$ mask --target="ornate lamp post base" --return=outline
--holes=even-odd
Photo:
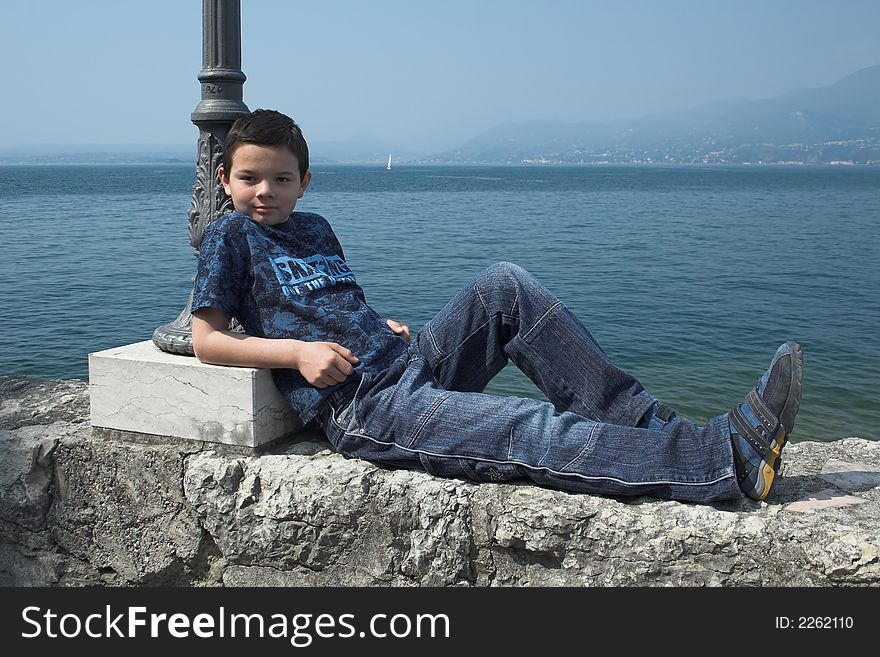
[[[192,206],[188,213],[190,244],[198,251],[204,229],[207,225],[232,208],[231,200],[225,194],[216,174],[223,157],[223,143],[231,125],[238,116],[250,112],[242,100],[242,90],[246,77],[241,70],[240,0],[203,0],[203,67],[198,76],[201,86],[201,100],[190,117],[200,130],[196,168],[196,179],[193,189]],[[193,356],[191,331],[192,321],[191,312],[193,295],[191,291],[186,307],[174,321],[155,329],[151,340],[161,351]]]
[[[154,330],[152,337],[153,343],[161,350],[170,353],[181,355],[194,356],[191,331],[192,325],[191,307],[192,303],[192,292],[191,292],[186,306],[174,321],[159,327]]]

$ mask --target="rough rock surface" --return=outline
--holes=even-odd
[[[785,473],[767,504],[747,500],[713,505],[695,505],[645,498],[612,498],[559,492],[525,484],[482,484],[440,479],[419,472],[389,469],[331,454],[321,436],[314,435],[257,456],[223,454],[202,443],[177,444],[157,440],[111,440],[93,434],[88,422],[88,392],[84,382],[0,377],[0,585],[224,585],[228,586],[315,585],[437,586],[802,585],[877,585],[880,581],[880,443],[852,438],[827,443],[799,442],[787,447]]]

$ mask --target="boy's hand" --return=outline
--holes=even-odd
[[[344,382],[354,371],[353,365],[359,364],[359,359],[348,349],[336,343],[330,342],[301,342],[298,347],[297,368],[302,376],[311,384],[318,388],[323,388]]]
[[[392,331],[394,333],[409,343],[411,339],[409,326],[405,324],[390,319],[386,319],[386,323]]]

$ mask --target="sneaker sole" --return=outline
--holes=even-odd
[[[786,439],[793,429],[797,412],[798,414],[803,388],[803,352],[801,347],[797,342],[789,341],[785,343],[789,348],[791,355],[791,374],[789,384],[789,391],[786,402],[778,418],[785,434]]]

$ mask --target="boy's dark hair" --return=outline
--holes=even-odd
[[[237,147],[244,143],[254,144],[262,146],[283,146],[289,149],[298,159],[300,177],[304,177],[309,168],[308,146],[298,125],[289,117],[275,110],[258,109],[236,119],[226,137],[222,165],[227,176],[231,173],[232,157]]]

